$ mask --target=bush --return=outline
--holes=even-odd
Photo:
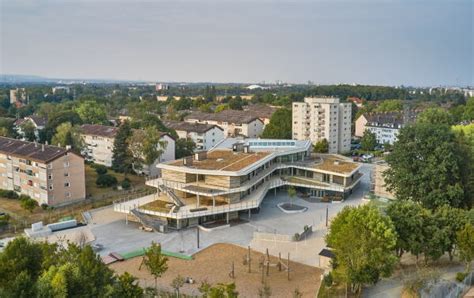
[[[38,204],[36,200],[30,198],[29,196],[23,195],[22,194],[22,198],[20,200],[20,204],[22,208],[32,213],[36,206],[38,206]]]
[[[15,191],[10,190],[6,190],[0,189],[0,197],[2,197],[10,199],[18,199],[19,196],[18,195]]]
[[[300,234],[299,233],[295,233],[293,237],[294,242],[295,241],[299,241],[300,239]]]
[[[101,176],[100,174],[96,180],[96,185],[100,187],[109,187],[113,186],[117,184],[117,180],[114,176],[107,174],[102,174]]]
[[[41,204],[42,211],[43,210],[48,210],[49,208],[48,204],[45,203]]]
[[[102,165],[95,165],[95,170],[98,175],[102,175],[107,174],[108,170],[106,166]]]
[[[5,214],[0,216],[0,227],[8,225],[10,218],[11,217],[7,214]]]
[[[456,280],[459,282],[463,282],[466,277],[468,274],[464,272],[457,272],[456,275]]]
[[[124,178],[124,179],[121,183],[121,187],[126,190],[130,188],[131,186],[130,180],[128,178]]]
[[[328,274],[324,276],[323,281],[325,286],[327,287],[331,287],[333,283],[333,278],[331,272],[328,273]]]

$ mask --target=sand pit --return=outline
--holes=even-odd
[[[262,288],[261,280],[262,274],[258,264],[265,255],[251,250],[251,273],[247,273],[249,266],[242,264],[247,254],[247,249],[229,244],[215,244],[194,255],[194,259],[190,261],[173,258],[169,258],[168,265],[169,269],[158,281],[160,288],[171,291],[170,283],[178,274],[184,277],[191,277],[197,282],[193,285],[187,284],[181,289],[182,294],[199,295],[198,286],[206,279],[210,284],[235,282],[240,297],[258,297],[258,290]],[[320,281],[321,269],[294,262],[290,262],[290,281],[287,280],[287,274],[284,270],[280,272],[276,266],[270,266],[269,277],[265,276],[266,283],[271,287],[272,297],[292,297],[296,287],[306,297],[314,297]],[[120,274],[127,271],[139,279],[142,286],[154,286],[154,279],[143,266],[141,271],[138,270],[143,257],[138,257],[122,262],[118,262],[110,265],[110,268]],[[233,260],[234,262],[235,278],[233,279],[229,276]],[[277,263],[278,258],[270,256],[271,263]]]

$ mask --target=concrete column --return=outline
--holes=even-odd
[[[226,223],[229,224],[229,212],[227,212],[226,215]]]
[[[277,193],[277,189],[275,186],[274,191],[274,196],[275,198]]]
[[[201,206],[200,205],[200,201],[199,194],[197,194],[197,207]]]
[[[250,221],[251,215],[251,209],[249,209],[248,212],[248,218]]]
[[[212,196],[213,204],[213,209],[215,206],[215,198],[216,197]]]

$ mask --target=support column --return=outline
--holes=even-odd
[[[227,212],[226,215],[226,223],[229,224],[229,212]]]
[[[216,197],[212,196],[213,204],[213,208],[215,208],[215,198]]]
[[[197,194],[197,207],[200,207],[200,201],[199,194]]]
[[[274,190],[274,197],[276,197],[277,191],[277,187],[275,187]]]
[[[248,212],[248,218],[250,221],[251,215],[251,209],[249,209]]]

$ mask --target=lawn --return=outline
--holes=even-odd
[[[96,180],[98,176],[94,168],[87,164],[85,165],[86,187],[86,193],[88,197],[99,198],[103,197],[106,193],[108,197],[109,195],[115,193],[115,192],[120,193],[120,191],[114,190],[111,188],[101,188],[96,185]],[[149,188],[145,184],[145,180],[143,176],[140,176],[128,174],[127,177],[131,183],[131,188]],[[119,184],[124,180],[126,174],[115,172],[109,169],[107,173],[115,177]]]

